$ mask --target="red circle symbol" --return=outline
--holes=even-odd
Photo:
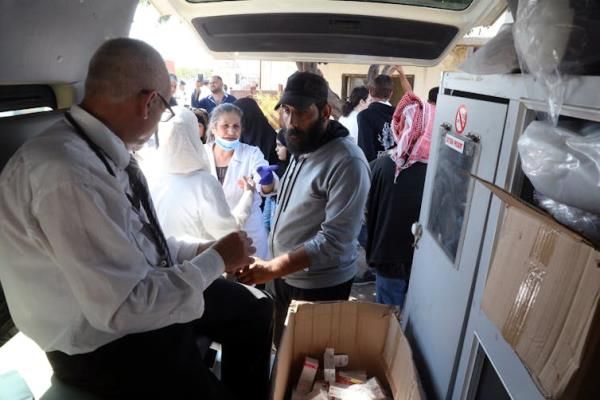
[[[461,105],[458,109],[456,114],[455,121],[455,127],[456,131],[458,134],[462,134],[466,128],[468,115],[467,113],[467,109],[465,105]]]

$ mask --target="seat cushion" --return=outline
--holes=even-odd
[[[17,371],[10,371],[0,375],[0,399],[21,400],[34,400],[34,396],[25,381]]]

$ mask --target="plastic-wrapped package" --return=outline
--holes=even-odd
[[[537,191],[561,203],[595,214],[600,214],[600,125],[596,124],[587,127],[581,131],[584,135],[578,134],[569,129],[552,126],[549,122],[534,121],[527,128],[517,143],[523,170]]]
[[[495,37],[489,40],[487,44],[472,54],[458,69],[471,74],[502,74],[516,72],[519,68],[519,63],[514,44],[512,24],[504,24],[500,29]]]
[[[600,246],[600,216],[581,210],[577,208],[560,203],[546,196],[536,192],[534,195],[534,199],[537,204],[553,216],[557,221],[579,233],[591,242],[594,246]]]
[[[335,383],[329,386],[329,397],[342,400],[386,400],[387,397],[383,390],[379,381],[375,378],[371,378],[366,383],[362,384],[347,385]]]
[[[556,126],[565,95],[565,75],[596,74],[600,73],[600,17],[600,2],[585,0],[521,0],[518,5],[516,21],[513,26],[514,42],[521,65],[521,69],[534,75],[546,88],[548,96],[548,110],[552,122]]]

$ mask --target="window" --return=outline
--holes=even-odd
[[[473,181],[468,174],[477,170],[480,143],[466,136],[457,136],[447,132],[440,136],[441,142],[435,174],[428,224],[428,229],[450,260],[458,267],[457,259],[459,248],[464,236],[465,220],[472,197]],[[454,146],[448,145],[448,143],[456,143],[457,139],[463,148],[459,150]]]
[[[11,117],[11,116],[46,111],[50,111],[57,108],[57,103],[55,94],[53,90],[49,85],[0,85],[0,118]]]
[[[367,86],[367,74],[342,74],[342,85],[341,96],[343,100],[347,99],[355,87],[360,86]],[[392,75],[392,80],[394,87],[392,96],[390,102],[394,107],[398,103],[404,94],[399,75]],[[406,75],[407,79],[414,89],[414,75]]]
[[[0,118],[10,117],[20,115],[40,112],[47,111],[52,111],[52,107],[43,106],[45,107],[38,107],[21,109],[6,111],[0,111]]]

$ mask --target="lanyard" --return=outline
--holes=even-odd
[[[75,130],[76,134],[82,138],[88,145],[100,160],[101,160],[109,174],[116,178],[116,175],[113,170],[108,161],[108,157],[105,155],[104,151],[89,138],[85,133],[83,129],[74,119],[68,110],[65,114],[66,118]]]
[[[65,117],[73,127],[75,129],[75,133],[84,140],[99,159],[101,160],[109,174],[116,178],[116,175],[108,160],[109,158],[101,148],[91,140],[80,125],[75,121],[70,112],[66,112]],[[162,235],[162,231],[160,231],[160,227],[155,227],[152,222],[149,224],[155,240],[155,244],[160,249],[164,248],[161,244],[160,235]],[[136,201],[130,194],[125,193],[132,207],[139,212],[140,208],[139,199]],[[170,265],[170,257],[168,253],[168,247],[165,254],[162,254],[163,261],[161,266]],[[154,221],[150,216],[153,210],[149,210],[144,207],[148,218],[150,221]],[[147,224],[144,220],[142,223]],[[156,225],[159,222],[155,221]],[[165,257],[167,261],[164,260]]]

